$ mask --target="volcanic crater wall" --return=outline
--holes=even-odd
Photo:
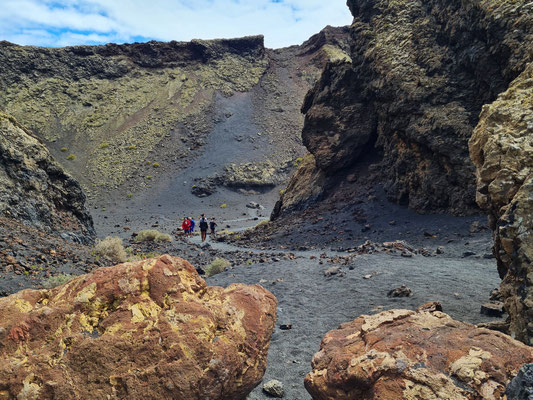
[[[300,46],[271,50],[264,47],[262,35],[235,39],[182,42],[154,42],[117,45],[44,48],[0,42],[0,108],[15,117],[46,143],[52,153],[81,183],[89,199],[96,203],[115,194],[121,197],[149,188],[160,178],[175,174],[189,165],[200,154],[216,124],[233,116],[225,110],[221,110],[217,99],[244,96],[250,97],[253,108],[250,126],[270,145],[263,158],[254,161],[271,161],[280,173],[303,153],[300,134],[304,119],[299,110],[301,100],[319,76],[327,60],[348,59],[348,28],[327,27]],[[252,132],[228,132],[228,140]]]
[[[322,191],[328,192],[371,145],[382,158],[380,170],[387,172],[381,178],[390,200],[406,205],[419,212],[450,212],[461,215],[476,212],[474,168],[468,154],[468,141],[478,121],[482,105],[493,101],[524,69],[531,56],[533,4],[526,1],[501,2],[485,0],[455,1],[433,0],[429,1],[409,0],[348,0],[348,5],[354,17],[351,29],[351,60],[334,61],[326,67],[321,78],[307,95],[301,111],[306,114],[302,136],[304,144],[316,160],[315,173],[326,176]],[[304,206],[307,200],[317,198],[315,187],[312,195],[284,193],[277,214]],[[284,197],[303,199],[301,203],[284,204]],[[293,180],[310,175],[299,173]],[[302,187],[291,182],[288,187]]]
[[[13,117],[0,112],[0,213],[4,216],[11,218],[43,231],[61,234],[64,238],[89,244],[94,238],[95,234],[92,220],[85,206],[85,197],[78,182],[65,172],[61,166],[52,158],[46,147],[25,128],[18,123]]]

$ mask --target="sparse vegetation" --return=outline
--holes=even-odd
[[[227,208],[227,204],[225,203],[224,203],[220,205],[220,208],[224,209]]]
[[[160,166],[161,165],[157,162],[155,162],[151,165],[155,168],[159,168]]]
[[[205,268],[206,276],[209,277],[217,274],[222,272],[228,267],[231,265],[229,261],[225,259],[221,258],[216,258],[214,261]]]
[[[128,255],[128,261],[138,261],[147,259],[152,258],[159,257],[161,254],[152,251],[150,252],[138,252],[134,253],[132,248],[128,247],[127,249],[126,247],[126,252]]]
[[[114,262],[123,262],[127,261],[127,254],[123,246],[121,238],[108,236],[105,239],[97,242],[92,254],[108,258]]]
[[[76,155],[74,154],[70,154],[65,158],[68,160],[74,160],[76,159]]]
[[[156,230],[144,230],[137,233],[136,240],[139,241],[145,241],[166,242],[170,242],[172,239],[170,235],[163,233],[160,232]]]
[[[270,220],[266,219],[261,221],[256,225],[256,228],[262,226],[263,226],[269,223],[269,221]]]
[[[68,282],[74,278],[75,276],[68,274],[60,274],[58,275],[52,276],[47,278],[43,280],[42,281],[41,283],[44,288],[49,289],[62,285]]]
[[[137,146],[135,145],[130,145],[126,148],[129,150],[133,150],[137,149]]]
[[[293,167],[297,167],[302,163],[303,159],[302,157],[298,157],[298,159],[297,157],[293,164],[295,166]]]
[[[134,196],[133,195],[132,193],[128,193],[127,196],[128,199],[130,199]]]
[[[101,149],[105,149],[109,147],[109,143],[105,142],[104,142],[100,144],[99,147]]]
[[[68,148],[67,147],[63,147],[59,150],[62,152],[64,152],[68,151]]]

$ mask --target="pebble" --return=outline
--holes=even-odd
[[[272,396],[278,398],[282,398],[284,395],[284,388],[282,382],[281,382],[277,380],[271,380],[269,381],[263,385],[263,391]]]

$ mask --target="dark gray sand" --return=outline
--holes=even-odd
[[[259,283],[272,292],[278,298],[278,322],[272,338],[264,382],[273,379],[281,380],[286,391],[285,399],[310,399],[303,385],[304,376],[312,369],[310,365],[313,354],[318,351],[321,339],[327,331],[337,328],[339,324],[352,320],[362,314],[372,314],[386,309],[401,308],[413,309],[429,301],[440,301],[445,312],[458,320],[477,323],[495,319],[482,316],[479,311],[482,304],[487,302],[490,291],[500,284],[494,260],[463,258],[414,256],[410,258],[385,254],[358,255],[353,264],[354,270],[342,265],[344,276],[325,277],[324,271],[331,266],[326,263],[319,265],[319,259],[299,258],[294,260],[248,266],[241,266],[207,279],[209,285],[225,286],[234,282],[253,284]],[[411,298],[388,298],[386,292],[403,284],[407,285],[414,293]],[[249,399],[264,399],[269,398],[262,390],[262,383],[250,394]],[[292,324],[292,330],[279,330],[280,324]],[[374,275],[369,279],[362,278],[369,274]],[[334,252],[328,252],[328,256],[336,256]]]

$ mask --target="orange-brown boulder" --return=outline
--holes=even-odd
[[[403,399],[421,399],[486,400],[503,398],[506,386],[524,363],[533,361],[533,349],[507,335],[453,320],[450,316],[439,311],[415,311],[396,309],[369,316],[363,315],[353,321],[341,325],[339,329],[328,332],[322,340],[320,351],[313,357],[312,370],[305,379],[306,388],[313,398],[322,400],[367,399],[394,400]]]
[[[25,290],[0,300],[0,399],[36,400],[55,399],[243,399],[261,380],[265,371],[268,347],[275,323],[277,301],[272,294],[260,286],[233,284],[226,288],[208,287],[188,261],[166,255],[157,258],[98,269],[51,290]]]

